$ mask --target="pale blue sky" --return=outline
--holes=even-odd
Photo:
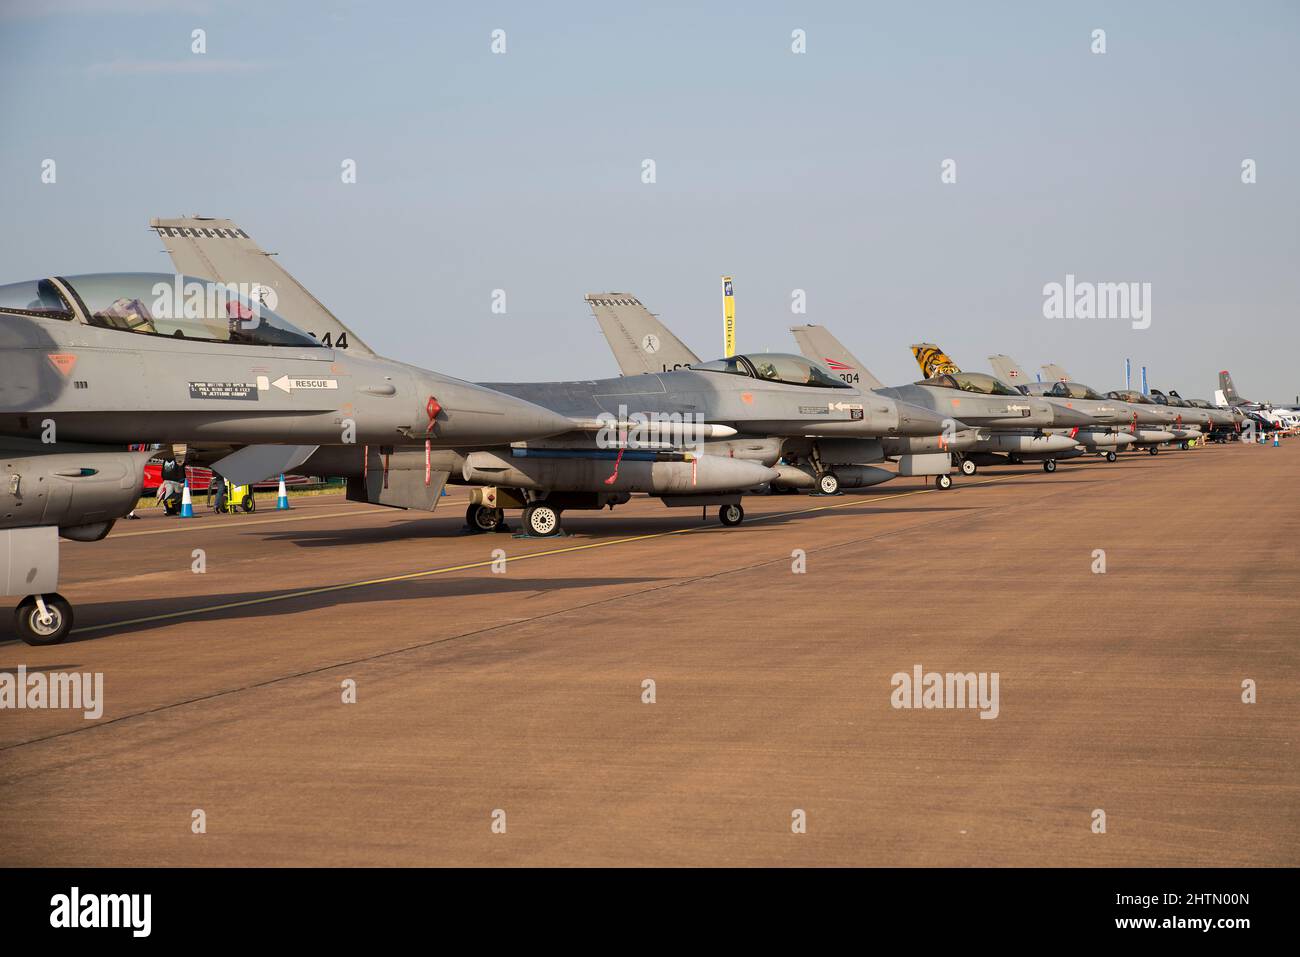
[[[170,268],[147,219],[185,213],[232,217],[379,351],[470,379],[578,378],[614,374],[615,366],[581,297],[589,290],[632,290],[704,357],[721,353],[719,274],[735,275],[741,349],[793,350],[791,323],[823,322],[890,384],[917,378],[908,344],[936,340],[962,365],[986,370],[988,354],[1006,351],[1031,370],[1051,360],[1102,389],[1120,386],[1125,355],[1150,367],[1152,385],[1209,398],[1225,366],[1245,395],[1291,401],[1300,391],[1299,297],[1300,5],[1293,3],[653,3],[214,3],[161,0],[0,0],[0,211],[0,283],[54,273]],[[1086,280],[1151,282],[1154,321],[1142,332],[1119,320],[1044,320],[1041,288],[1069,273]],[[492,29],[506,30],[509,53],[495,57],[489,47]],[[490,313],[492,289],[507,290],[508,315]],[[207,30],[207,55],[190,54],[192,29]],[[358,161],[358,184],[340,183],[342,159]],[[808,315],[790,314],[794,288],[807,290]],[[42,159],[57,160],[58,184],[40,183]],[[940,184],[940,162],[957,160],[958,183]],[[1258,161],[1258,183],[1240,183],[1242,159]],[[1107,30],[1107,54],[1089,52],[1092,29]],[[807,30],[808,53],[790,53],[792,29]],[[640,183],[642,159],[656,160],[658,183]]]

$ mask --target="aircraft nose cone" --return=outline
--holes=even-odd
[[[898,416],[898,434],[905,436],[932,436],[946,433],[950,435],[966,428],[965,424],[950,417],[946,418],[935,411],[905,402],[897,402]]]
[[[431,387],[430,394],[437,406],[431,438],[439,445],[489,445],[536,439],[573,430],[576,424],[567,417],[531,402],[490,389],[457,380],[442,380]]]
[[[1089,414],[1062,404],[1051,403],[1052,425],[1056,427],[1068,427],[1095,424],[1095,418]]]

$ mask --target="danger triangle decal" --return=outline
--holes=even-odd
[[[73,354],[48,354],[48,358],[57,370],[65,377],[70,375],[77,361],[77,356]]]

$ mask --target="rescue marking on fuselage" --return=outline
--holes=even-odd
[[[337,380],[324,378],[294,377],[286,374],[279,377],[270,384],[287,393],[295,390],[334,390],[338,388]]]

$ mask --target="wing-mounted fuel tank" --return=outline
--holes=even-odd
[[[758,462],[715,455],[697,455],[685,452],[632,450],[580,449],[573,450],[513,448],[509,454],[484,451],[472,452],[467,456],[462,478],[468,483],[538,490],[617,492],[642,492],[663,495],[742,490],[771,482],[777,475],[776,471]]]
[[[104,537],[117,519],[126,515],[134,508],[141,495],[144,465],[151,453],[119,451],[89,451],[23,455],[8,453],[0,457],[0,528],[57,526],[61,535],[74,540],[91,541]]]

